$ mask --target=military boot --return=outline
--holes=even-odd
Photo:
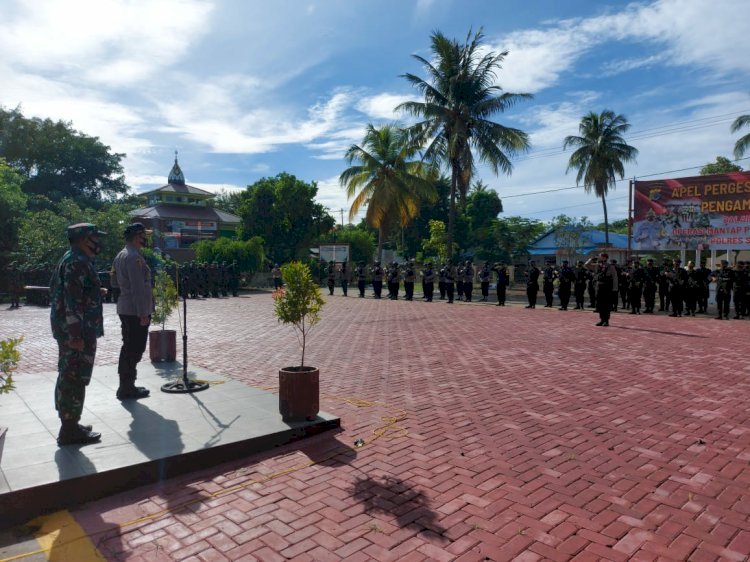
[[[83,426],[78,424],[77,421],[63,420],[60,431],[58,435],[57,442],[59,446],[64,446],[74,444],[89,444],[98,442],[102,438],[100,433],[91,431],[90,426]]]
[[[137,387],[133,386],[131,387],[121,387],[117,390],[116,394],[117,400],[138,399],[146,398],[150,395],[150,391],[144,387]]]

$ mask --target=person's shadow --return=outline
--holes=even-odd
[[[157,470],[158,481],[169,477],[169,458],[179,455],[185,447],[179,425],[176,421],[167,419],[141,402],[134,400],[122,401],[122,406],[132,414],[132,420],[127,434],[133,445],[149,459],[158,463]]]

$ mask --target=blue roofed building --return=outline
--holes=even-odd
[[[564,227],[559,229],[552,229],[538,238],[529,246],[528,251],[532,259],[536,260],[537,264],[550,261],[560,264],[564,260],[568,260],[571,264],[578,260],[584,260],[603,251],[609,254],[610,259],[615,259],[621,263],[626,259],[628,243],[628,235],[609,232],[609,245],[605,245],[605,232],[601,230],[583,230],[572,227]]]

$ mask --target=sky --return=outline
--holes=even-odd
[[[747,55],[746,22],[750,20],[748,0],[671,0],[634,2],[578,0],[129,0],[0,0],[0,105],[10,109],[20,105],[23,115],[64,120],[121,153],[128,183],[137,193],[165,184],[176,150],[188,184],[213,191],[239,190],[261,178],[287,172],[319,185],[317,200],[346,222],[350,205],[338,181],[347,148],[361,141],[367,124],[410,123],[409,116],[393,112],[396,105],[419,95],[401,75],[427,76],[414,54],[430,59],[430,35],[437,30],[450,38],[465,39],[470,30],[483,29],[488,50],[507,53],[496,81],[505,92],[534,94],[492,120],[528,132],[532,146],[528,153],[514,157],[512,174],[497,176],[481,165],[475,176],[500,194],[506,215],[547,221],[560,214],[603,221],[602,202],[576,185],[575,171],[566,172],[569,153],[562,150],[564,137],[577,134],[582,115],[609,109],[625,116],[632,125],[625,139],[640,151],[636,163],[626,165],[626,178],[608,196],[609,220],[628,217],[628,178],[689,177],[720,155],[732,158],[733,145],[741,133],[730,133],[730,124],[738,115],[750,113],[750,59]],[[750,159],[738,163],[750,169]]]

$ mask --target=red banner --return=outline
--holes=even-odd
[[[634,187],[633,245],[636,250],[654,251],[659,250],[706,249],[750,249],[750,172],[736,172],[728,174],[648,181],[636,181]]]

